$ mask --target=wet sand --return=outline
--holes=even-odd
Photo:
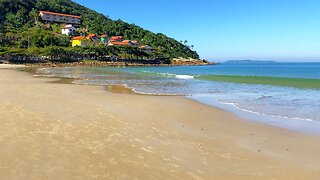
[[[50,83],[58,79],[51,79],[33,78],[30,74],[10,69],[4,69],[0,66],[0,171],[0,179],[317,179],[320,175],[320,139],[319,135],[296,132],[240,119],[230,113],[204,105],[183,97],[148,96],[136,95],[125,92],[121,93],[107,92],[103,86],[91,86]]]

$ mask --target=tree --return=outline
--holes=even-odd
[[[9,14],[6,14],[5,19],[6,19],[4,23],[6,27],[6,29],[10,30],[11,31],[12,31],[17,28],[22,26],[21,22],[19,21],[19,17],[15,14],[11,13],[7,13]]]
[[[21,26],[24,24],[28,21],[25,17],[26,14],[27,16],[27,10],[24,8],[20,8],[17,12],[16,14],[17,20]]]
[[[34,20],[35,24],[37,24],[39,19],[39,12],[35,9],[33,7],[29,14],[30,17]]]

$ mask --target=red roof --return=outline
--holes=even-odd
[[[132,41],[129,40],[124,40],[121,42],[128,43]]]
[[[64,25],[66,26],[62,27],[62,29],[66,29],[74,27],[71,25]]]
[[[105,38],[103,37],[108,37],[108,35],[104,34],[99,37]]]
[[[111,41],[118,40],[122,39],[122,36],[113,36],[112,38],[111,36]]]
[[[83,36],[75,36],[77,37],[73,37],[72,40],[82,40],[86,38]]]
[[[39,11],[40,13],[47,14],[56,15],[61,16],[65,16],[69,17],[78,18],[80,19],[82,17],[78,16],[67,14],[58,13],[45,11]]]
[[[132,45],[126,42],[113,42],[110,44],[116,45],[129,46],[130,46]]]
[[[96,36],[96,34],[89,34],[89,35],[85,37],[88,39],[89,39]]]

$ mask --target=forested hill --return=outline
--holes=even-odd
[[[160,33],[156,34],[133,24],[126,23],[121,20],[113,20],[102,14],[78,4],[70,0],[0,0],[0,34],[13,33],[18,33],[34,27],[38,17],[37,14],[39,10],[49,11],[76,15],[80,15],[82,24],[80,26],[86,33],[105,34],[116,36],[117,35],[124,36],[125,39],[138,40],[143,44],[147,44],[160,50],[164,56],[171,57],[184,57],[199,58],[198,54],[194,51],[185,43],[166,36],[166,35]]]

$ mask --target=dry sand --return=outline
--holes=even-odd
[[[164,97],[118,94],[106,92],[104,87],[86,86],[51,83],[46,83],[48,79],[33,78],[30,74],[8,69],[0,69],[0,179],[316,179],[320,177],[320,139],[318,135],[314,135],[301,133],[239,119],[230,113],[204,105],[182,97]]]

